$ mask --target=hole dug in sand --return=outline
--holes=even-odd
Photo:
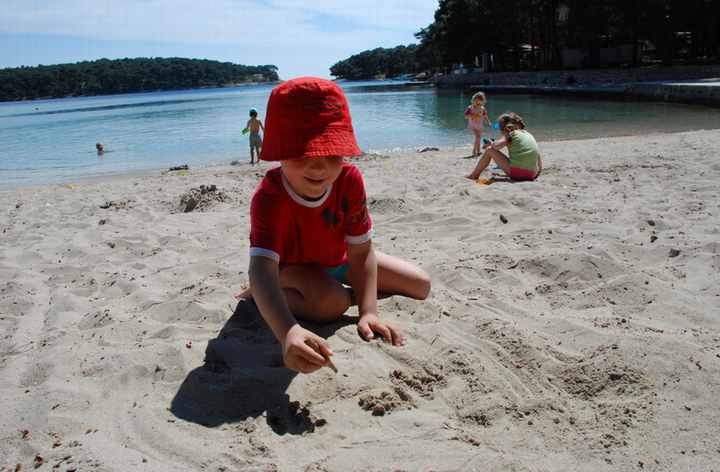
[[[272,409],[267,412],[267,421],[270,427],[278,434],[301,434],[307,432],[314,432],[316,428],[322,427],[327,424],[327,420],[317,417],[310,412],[310,403],[304,405],[297,401],[293,401],[288,404],[286,408],[282,406]]]

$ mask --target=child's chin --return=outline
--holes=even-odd
[[[315,190],[305,193],[305,197],[311,199],[317,199],[323,196],[325,193],[327,189],[323,189],[321,190]]]
[[[327,190],[327,188],[318,186],[305,187],[307,188],[302,189],[302,195],[304,198],[313,199],[319,198],[323,196]]]

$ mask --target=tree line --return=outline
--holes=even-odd
[[[95,95],[220,86],[236,83],[278,81],[277,66],[271,65],[249,66],[209,60],[176,58],[126,58],[115,60],[104,59],[67,64],[0,69],[0,100],[20,100],[40,98]]]
[[[411,45],[407,46],[398,46],[394,48],[378,48],[362,52],[352,56],[331,66],[330,71],[333,76],[350,80],[362,80],[395,77],[404,74],[419,73],[423,68],[423,64],[419,63],[418,45]]]
[[[399,73],[411,73],[418,70],[446,71],[460,62],[467,67],[478,66],[497,71],[509,71],[626,66],[637,66],[647,63],[677,64],[682,63],[717,63],[720,58],[720,0],[440,0],[431,24],[417,32],[418,45],[404,47],[404,63],[412,66]],[[340,62],[330,72],[338,77],[349,78],[345,73],[368,78],[391,69],[374,56],[385,56],[396,49],[366,51]]]

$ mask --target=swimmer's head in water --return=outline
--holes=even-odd
[[[97,144],[96,142],[96,149],[99,153],[100,152],[104,151],[104,145],[102,143],[98,142]]]

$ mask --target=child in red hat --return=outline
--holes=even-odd
[[[405,338],[398,328],[381,320],[378,315],[377,296],[398,294],[425,300],[431,287],[428,274],[412,263],[374,251],[372,244],[372,223],[367,210],[365,189],[361,173],[354,165],[344,162],[344,158],[362,154],[355,139],[347,101],[341,89],[331,81],[315,78],[299,78],[282,83],[272,91],[267,108],[264,144],[260,158],[267,161],[281,161],[281,166],[268,171],[251,202],[250,266],[249,270],[250,288],[238,297],[254,299],[261,314],[281,344],[286,367],[307,374],[331,363],[332,353],[324,339],[301,327],[295,317],[320,323],[335,321],[355,302],[359,308],[358,332],[362,338],[369,341],[377,335],[396,346],[404,345]]]

